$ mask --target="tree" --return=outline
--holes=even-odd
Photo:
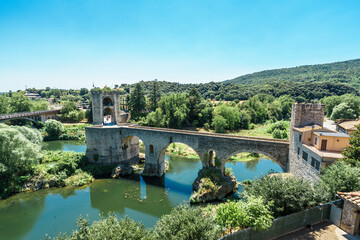
[[[175,128],[180,128],[186,124],[186,120],[188,119],[189,110],[187,106],[188,106],[188,101],[189,101],[186,95],[187,94],[172,94],[168,96],[163,96],[160,102],[159,101],[159,105],[164,115],[164,123],[166,127]]]
[[[138,82],[135,86],[135,88],[130,97],[129,105],[131,110],[138,113],[144,111],[146,108],[146,101],[144,92],[141,84],[139,83]]]
[[[267,204],[273,201],[273,205],[271,207],[272,213],[273,211],[275,217],[282,216],[297,212],[309,207],[316,205],[318,202],[319,197],[314,189],[310,184],[311,183],[292,177],[283,177],[278,175],[272,176],[267,175],[263,177],[252,182],[252,184],[244,186],[243,196],[261,196]]]
[[[325,97],[320,100],[321,102],[321,103],[325,104],[325,110],[326,116],[330,117],[332,114],[334,107],[340,104],[342,101],[340,96],[327,96],[329,97]]]
[[[229,130],[234,130],[239,128],[240,124],[240,116],[239,109],[236,107],[232,107],[225,104],[223,104],[221,105],[216,107],[214,111],[214,115],[221,115],[226,121],[227,128],[231,129]],[[219,118],[216,119],[219,120]]]
[[[358,125],[357,128],[357,130],[352,134],[350,139],[349,142],[349,146],[346,147],[342,152],[345,157],[344,161],[352,165],[353,166],[359,166],[360,168],[360,125]]]
[[[356,190],[360,189],[360,167],[354,167],[341,161],[336,161],[335,163],[325,168],[322,175],[320,175],[321,181],[318,187],[318,191],[323,197],[327,201],[335,200],[337,192],[347,192]]]
[[[152,84],[152,88],[150,93],[149,96],[150,106],[150,110],[155,111],[158,106],[158,104],[161,98],[161,96],[159,88],[159,84],[157,80],[154,80]]]
[[[24,180],[32,170],[32,167],[37,164],[41,156],[40,152],[41,148],[41,144],[36,144],[32,142],[19,131],[15,128],[8,126],[4,124],[0,124],[0,197],[5,196],[13,191],[18,190],[20,184],[22,184]]]
[[[163,216],[161,218],[157,223],[154,230],[154,239],[167,239],[198,240],[206,239],[209,240],[214,240],[219,238],[220,233],[215,221],[211,215],[207,216],[203,216],[202,208],[191,208],[185,205],[174,208],[171,213]]]
[[[65,130],[65,129],[62,123],[58,121],[51,119],[50,119],[45,122],[45,130],[48,134],[49,136],[54,137],[59,137]]]
[[[189,112],[189,122],[192,123],[196,120],[198,121],[198,116],[200,112],[200,110],[199,106],[201,102],[201,97],[199,93],[196,88],[194,88],[188,93],[189,105],[188,104]]]
[[[344,103],[341,103],[335,107],[334,107],[333,111],[331,115],[331,119],[333,120],[342,119],[356,119],[357,116],[355,112],[347,103],[343,102]]]
[[[30,107],[31,111],[37,111],[48,110],[49,102],[47,101],[38,100],[34,100],[30,102]]]
[[[150,234],[149,230],[145,229],[144,224],[136,222],[127,217],[124,218],[119,221],[115,214],[109,214],[108,218],[101,217],[100,221],[94,221],[90,227],[89,219],[85,219],[80,216],[77,221],[77,225],[78,229],[74,231],[68,236],[65,235],[63,236],[60,235],[54,239],[58,240],[62,240],[69,239],[67,240],[82,239],[86,240],[101,239],[137,240],[143,240],[150,239]]]
[[[9,108],[10,104],[9,103],[10,99],[4,94],[0,94],[0,114],[5,114],[9,112]]]
[[[215,115],[212,121],[212,125],[214,128],[216,133],[223,133],[227,132],[224,130],[228,127],[226,119],[223,116],[219,115]]]
[[[19,112],[28,112],[31,110],[30,107],[30,102],[29,98],[24,95],[20,93],[13,93],[10,102],[10,110],[12,113]]]
[[[90,91],[86,88],[81,88],[80,91],[80,93],[78,93],[82,96],[88,93]]]

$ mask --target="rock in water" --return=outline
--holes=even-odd
[[[190,202],[193,203],[207,202],[216,200],[220,200],[229,194],[234,192],[236,190],[237,184],[235,177],[232,175],[222,175],[221,170],[213,167],[208,167],[210,168],[205,168],[199,171],[198,176],[193,184],[193,189],[194,191],[190,199]]]
[[[118,164],[114,169],[111,176],[113,177],[111,178],[117,178],[127,176],[133,173],[134,171],[133,167],[131,165],[123,164]]]

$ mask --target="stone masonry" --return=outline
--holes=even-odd
[[[303,145],[301,140],[302,138],[301,133],[294,131],[293,127],[299,127],[313,125],[317,125],[321,126],[323,125],[325,110],[325,105],[321,104],[314,104],[294,103],[292,107],[290,133],[289,160],[289,172],[293,173],[297,177],[302,178],[311,182],[318,181],[320,172],[313,168],[311,165],[312,158],[313,159],[321,162],[321,157],[315,153],[311,151]],[[306,158],[302,156],[308,156]]]

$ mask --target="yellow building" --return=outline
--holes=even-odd
[[[318,130],[313,132],[313,145],[316,149],[320,150],[327,151],[341,152],[345,147],[349,145],[349,141],[350,137],[348,134],[339,132],[335,132],[324,130]]]

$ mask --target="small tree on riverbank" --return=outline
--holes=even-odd
[[[62,123],[58,121],[51,119],[50,119],[45,122],[45,130],[48,135],[52,137],[59,137],[65,130],[65,129]]]

